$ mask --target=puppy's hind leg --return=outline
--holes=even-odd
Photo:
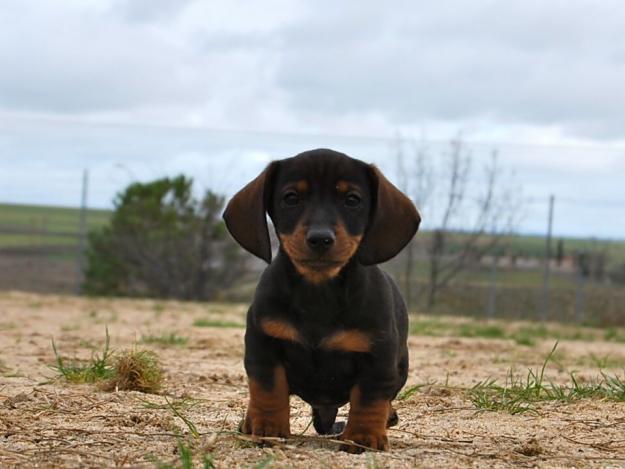
[[[399,423],[399,419],[397,413],[397,412],[393,407],[392,405],[389,405],[389,415],[387,421],[386,427],[389,428],[395,426]]]
[[[328,406],[312,407],[313,419],[313,425],[318,434],[323,435],[340,434],[343,430],[345,423],[343,422],[335,422],[336,416],[338,411],[337,407]]]

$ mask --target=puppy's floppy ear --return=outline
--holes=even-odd
[[[229,202],[223,215],[227,228],[230,233],[241,246],[251,253],[269,263],[272,257],[270,241],[266,218],[266,213],[271,200],[273,176],[277,167],[277,162],[271,162],[264,171],[237,193]]]
[[[359,256],[360,262],[365,265],[380,263],[388,260],[398,254],[417,232],[421,219],[420,215],[410,199],[385,178],[378,168],[373,165],[369,165],[369,170],[372,182],[372,190],[374,203],[372,209],[370,222],[360,247]]]

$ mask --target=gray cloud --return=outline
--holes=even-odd
[[[622,40],[622,26],[625,22],[625,10],[619,2],[544,2],[540,3],[476,1],[470,2],[440,3],[404,3],[402,8],[391,8],[387,5],[366,9],[353,2],[328,17],[332,5],[316,2],[308,17],[284,31],[287,43],[277,75],[279,84],[287,91],[291,105],[299,109],[336,113],[375,111],[384,113],[397,124],[432,119],[457,120],[486,117],[495,122],[541,125],[563,125],[569,133],[581,136],[623,138],[622,125],[625,120],[625,95],[620,91],[625,79],[625,44]]]
[[[488,0],[441,2],[347,2],[274,0],[253,4],[244,0],[205,2],[197,0],[112,0],[105,2],[10,0],[4,3],[0,24],[0,69],[10,72],[0,74],[0,110],[72,115],[111,115],[121,120],[145,119],[169,123],[197,123],[217,127],[239,127],[326,132],[367,130],[377,126],[383,134],[398,128],[414,128],[434,122],[456,127],[489,126],[496,129],[520,126],[562,129],[568,136],[595,139],[622,139],[625,119],[625,42],[621,40],[625,11],[618,0],[551,2],[499,2]]]

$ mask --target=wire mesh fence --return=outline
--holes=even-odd
[[[63,123],[17,123],[0,128],[0,133],[9,143],[0,154],[4,169],[0,175],[1,199],[23,203],[0,205],[0,289],[74,294],[81,291],[87,233],[108,223],[109,210],[57,208],[44,205],[88,205],[110,207],[114,194],[131,182],[148,180],[183,172],[195,178],[197,190],[211,189],[228,197],[261,170],[270,159],[286,157],[308,148],[329,146],[378,165],[397,185],[409,194],[423,213],[422,229],[413,242],[413,247],[383,267],[393,272],[412,310],[493,318],[572,321],[582,324],[625,324],[625,242],[617,240],[625,231],[625,201],[615,196],[622,184],[617,172],[602,167],[620,167],[623,160],[619,149],[465,142],[465,150],[478,170],[496,151],[501,164],[515,173],[513,188],[520,201],[517,229],[530,235],[505,235],[495,248],[469,256],[458,273],[441,290],[433,306],[427,300],[431,284],[431,263],[432,233],[441,228],[440,215],[445,204],[449,178],[440,162],[449,156],[449,142],[375,138],[225,132],[197,129],[109,126]],[[234,288],[223,292],[222,298],[246,302],[251,298],[255,279],[263,267],[262,262],[251,262],[251,273]],[[471,233],[470,222],[474,209],[469,204],[455,223],[445,227],[460,238]],[[417,156],[428,152],[431,184],[426,192],[419,193]],[[480,203],[483,180],[477,178],[466,183],[465,201]],[[550,193],[555,195],[552,238],[547,240]],[[51,158],[32,163],[45,147]],[[553,163],[566,160],[582,162],[576,167]],[[33,125],[37,125],[37,147],[33,149]],[[83,168],[89,168],[89,188],[83,176]],[[78,145],[73,140],[78,133],[81,137]],[[454,256],[453,248],[442,256]]]

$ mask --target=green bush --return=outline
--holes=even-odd
[[[208,190],[200,201],[193,197],[192,180],[183,176],[165,178],[146,183],[133,183],[115,197],[114,210],[109,225],[90,233],[86,257],[85,279],[83,286],[85,293],[99,295],[145,296],[191,300],[214,299],[222,289],[226,288],[239,278],[245,269],[245,256],[239,248],[229,237],[220,216],[224,203],[224,198]]]

